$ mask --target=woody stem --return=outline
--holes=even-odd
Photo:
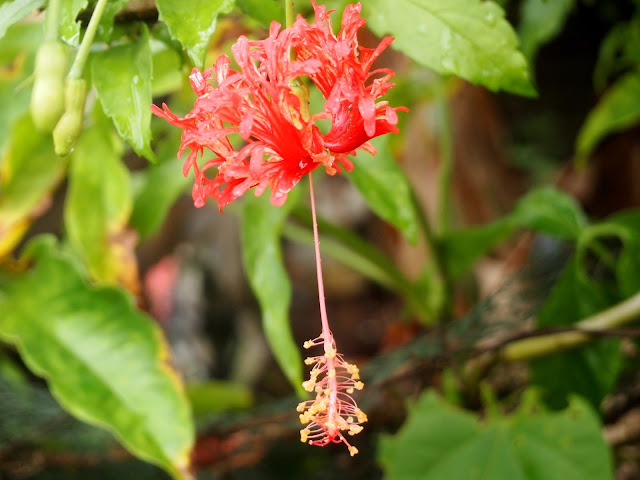
[[[322,272],[320,250],[315,201],[314,194],[312,175],[308,174],[309,181],[311,205],[315,254],[317,275],[318,290],[320,310],[322,326],[322,335],[326,343],[330,337],[330,332],[326,310],[325,297]]]

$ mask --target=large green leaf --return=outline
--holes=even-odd
[[[547,401],[554,406],[563,406],[570,394],[578,394],[590,400],[594,406],[598,407],[604,396],[608,394],[614,385],[621,367],[622,355],[618,340],[606,339],[593,342],[580,348],[547,356],[532,362],[533,381],[547,391]],[[557,282],[537,317],[537,325],[542,328],[555,326],[570,325],[611,305],[616,300],[602,282],[591,281],[579,266],[576,257],[569,264]]]
[[[133,288],[137,281],[135,260],[131,257],[130,250],[133,246],[125,229],[132,207],[132,195],[129,174],[121,160],[122,146],[118,138],[105,121],[84,131],[71,157],[70,183],[65,206],[64,219],[67,234],[72,246],[80,255],[86,263],[93,277],[108,283],[119,282]]]
[[[536,95],[530,81],[526,59],[518,49],[518,39],[513,29],[505,19],[503,9],[491,1],[469,0],[370,0],[363,4],[369,27],[378,35],[390,34],[395,37],[393,46],[419,63],[440,73],[457,75],[473,83],[482,85],[494,91],[503,90],[529,96]]]
[[[440,480],[447,479],[486,480],[613,480],[612,460],[601,433],[601,427],[596,416],[586,403],[574,397],[568,409],[558,413],[536,412],[520,412],[509,418],[493,418],[482,425],[473,414],[452,406],[432,392],[427,392],[411,409],[406,423],[396,435],[382,437],[378,459],[384,467],[386,480]]]
[[[562,29],[567,18],[575,6],[576,0],[556,0],[552,1],[544,0],[525,0],[521,6],[521,10],[520,21],[518,31],[520,38],[522,51],[529,60],[533,61],[539,48],[546,43],[554,38]]]
[[[204,63],[206,51],[211,37],[216,28],[216,22],[218,15],[230,12],[236,0],[193,0],[186,6],[183,0],[155,0],[161,20],[167,25],[172,36],[181,43],[196,66],[202,68]]]
[[[30,13],[44,5],[45,0],[11,0],[0,4],[0,39],[4,36],[8,28],[22,19]]]
[[[3,153],[0,169],[0,257],[6,255],[19,242],[30,223],[47,209],[51,201],[52,192],[62,179],[67,161],[55,155],[51,137],[37,133],[30,114],[26,114],[14,123],[11,129],[9,141]]]
[[[145,157],[154,162],[156,157],[150,147],[151,130],[150,126],[151,118],[151,111],[149,107],[152,101],[151,88],[152,69],[151,50],[149,44],[149,36],[146,26],[143,26],[142,34],[136,43],[112,48],[98,53],[94,55],[91,64],[91,71],[93,83],[105,112],[113,120],[120,135],[130,143],[136,153]]]
[[[619,79],[607,92],[587,117],[578,135],[576,143],[576,150],[579,156],[586,156],[609,134],[623,130],[637,124],[640,120],[640,68]]]
[[[280,241],[280,234],[282,226],[295,202],[301,186],[291,191],[285,205],[281,208],[271,205],[268,194],[258,197],[247,195],[242,212],[242,241],[244,266],[252,289],[261,307],[263,328],[272,352],[284,373],[299,394],[304,395],[302,387],[302,358],[292,335],[288,312],[291,299],[291,285],[283,263]]]
[[[113,288],[95,288],[89,285],[70,256],[57,247],[52,237],[45,237],[29,245],[26,256],[36,264],[27,272],[5,276],[0,286],[0,338],[15,345],[29,368],[36,374],[45,378],[52,392],[63,407],[76,417],[88,423],[110,430],[136,456],[161,466],[178,479],[188,478],[189,455],[195,437],[190,411],[179,379],[168,363],[168,350],[160,330],[150,318],[136,310],[131,298],[121,290]]]
[[[378,215],[399,229],[410,242],[416,244],[418,237],[418,228],[419,222],[416,210],[411,186],[405,174],[395,161],[389,147],[388,137],[378,137],[371,141],[377,151],[376,156],[361,152],[356,156],[352,158],[355,168],[348,176],[365,199],[372,210]]]

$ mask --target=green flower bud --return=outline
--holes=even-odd
[[[84,111],[86,96],[86,81],[83,79],[68,79],[65,88],[65,111],[53,131],[54,148],[57,155],[64,156],[71,152],[82,130]]]
[[[31,97],[31,112],[35,127],[44,134],[52,131],[64,112],[64,82],[67,71],[67,51],[63,44],[56,42],[48,42],[42,44],[39,48],[36,56],[34,74],[34,84]]]

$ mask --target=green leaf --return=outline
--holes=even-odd
[[[518,201],[513,211],[504,217],[486,225],[447,233],[441,241],[445,264],[448,272],[454,279],[468,271],[476,260],[506,239],[518,228],[525,228],[566,240],[576,241],[587,224],[587,219],[576,201],[567,194],[549,187],[544,187],[530,191]]]
[[[445,266],[449,276],[454,280],[470,270],[475,261],[510,236],[515,229],[507,217],[482,226],[456,231],[452,231],[445,234],[441,241],[441,249]]]
[[[514,210],[509,216],[510,220],[519,227],[530,229],[558,238],[566,240],[576,240],[588,222],[584,213],[573,197],[556,189],[549,187],[542,187],[526,194],[523,198],[519,200]]]
[[[593,110],[588,115],[578,135],[576,143],[576,150],[578,155],[586,157],[607,135],[624,130],[638,123],[640,119],[640,68],[619,79],[605,94]]]
[[[96,41],[102,41],[106,43],[110,43],[114,28],[115,15],[126,6],[129,0],[110,0],[105,7],[98,29],[96,37]]]
[[[150,39],[150,45],[152,53],[152,70],[153,74],[152,83],[152,96],[157,97],[169,94],[179,90],[186,77],[183,73],[182,68],[183,66],[181,53],[176,50],[160,39],[152,37]]]
[[[11,129],[15,121],[19,118],[28,110],[31,96],[31,89],[26,80],[33,72],[35,53],[43,38],[42,24],[23,22],[10,27],[4,37],[0,39],[0,65],[5,65],[0,81],[0,125],[4,126],[0,131],[0,152],[4,149],[5,145],[11,134]]]
[[[278,0],[236,0],[237,5],[242,11],[261,23],[265,27],[269,27],[272,21],[276,21],[281,24],[284,24],[285,20],[285,14],[282,1]]]
[[[122,147],[118,139],[107,125],[101,123],[84,131],[71,157],[70,183],[65,206],[64,219],[67,234],[71,244],[85,262],[93,277],[107,283],[119,282],[128,286],[137,281],[135,260],[128,254],[133,245],[125,230],[132,206],[132,194],[128,171],[121,161]]]
[[[156,0],[156,4],[160,18],[168,27],[172,37],[180,42],[186,50],[193,63],[199,68],[203,67],[206,52],[210,39],[216,28],[217,17],[221,14],[229,13],[235,4],[235,0],[192,0],[186,9],[184,2],[180,0]]]
[[[609,32],[601,43],[597,61],[593,74],[595,87],[597,91],[602,91],[607,84],[609,78],[614,77],[627,70],[631,69],[640,64],[640,15],[636,15],[628,22],[617,22]]]
[[[169,210],[181,193],[185,191],[192,179],[185,177],[182,172],[182,160],[176,157],[180,142],[179,132],[172,129],[173,135],[159,145],[159,164],[149,166],[146,170],[133,173],[133,183],[135,187],[135,198],[130,223],[144,239],[158,230],[162,225]]]
[[[216,380],[207,382],[187,384],[186,391],[193,413],[197,417],[205,417],[210,414],[226,411],[245,409],[249,408],[253,402],[253,398],[251,390],[247,386],[232,382]]]
[[[149,44],[149,37],[147,28],[143,25],[142,34],[136,43],[112,48],[95,54],[91,63],[91,72],[93,83],[105,112],[113,121],[120,135],[130,143],[136,153],[145,157],[151,161],[155,161],[155,156],[150,147],[151,130],[150,126],[151,118],[150,106],[152,102],[151,87],[152,70],[151,51]]]
[[[518,31],[521,43],[521,50],[531,63],[534,59],[539,48],[543,45],[551,40],[560,33],[569,15],[575,6],[576,0],[526,0],[521,4],[520,21]]]
[[[30,13],[44,5],[45,0],[15,0],[11,1],[6,1],[0,5],[0,39],[4,36],[8,28],[22,19]]]
[[[68,44],[75,47],[79,46],[80,40],[81,21],[75,21],[79,13],[87,8],[88,4],[88,0],[68,0],[61,2],[62,6],[60,16],[60,33],[63,40]]]
[[[168,364],[168,349],[161,332],[152,319],[136,310],[131,298],[120,290],[113,288],[94,288],[89,285],[70,256],[59,249],[51,236],[30,243],[26,254],[36,265],[25,273],[11,275],[10,281],[0,284],[0,337],[16,346],[26,364],[33,372],[47,380],[50,390],[63,407],[78,419],[111,431],[134,455],[163,467],[177,479],[188,478],[189,456],[194,440],[194,430],[189,409],[180,380]]]
[[[276,207],[271,204],[267,194],[257,197],[249,194],[245,200],[242,212],[242,242],[244,266],[252,289],[261,307],[263,329],[272,352],[281,368],[298,394],[306,395],[301,386],[302,380],[302,360],[299,349],[294,340],[288,314],[291,298],[291,285],[283,263],[280,241],[282,226],[295,202],[295,195],[299,195],[300,187],[291,191],[284,207]]]
[[[482,424],[470,413],[448,404],[432,392],[427,392],[411,409],[406,423],[395,436],[382,436],[378,460],[384,467],[386,480],[440,480],[444,479],[495,480],[613,480],[611,456],[601,434],[601,427],[596,416],[586,403],[574,397],[568,409],[558,413],[538,412],[521,413],[508,418],[493,418]]]
[[[66,166],[66,161],[55,155],[51,136],[38,134],[34,126],[30,114],[27,113],[12,126],[9,141],[3,153],[0,168],[0,246],[0,257],[6,256],[20,240],[32,221],[44,212],[50,204],[53,191],[62,179]]]
[[[619,346],[619,340],[607,339],[593,342],[583,347],[569,351],[550,355],[532,362],[533,381],[546,390],[548,404],[555,406],[563,406],[570,394],[578,394],[586,398],[596,407],[614,386],[622,363],[622,353]],[[601,282],[596,282],[586,277],[575,257],[565,269],[537,317],[537,326],[544,327],[570,325],[613,304],[615,299]]]
[[[354,169],[348,176],[374,212],[400,230],[407,240],[414,244],[418,241],[418,216],[413,199],[412,188],[405,174],[395,161],[389,147],[388,137],[376,137],[371,142],[377,151],[377,155],[373,156],[364,152],[359,152],[358,156],[350,158],[354,164]]]
[[[380,36],[390,33],[395,39],[393,46],[417,62],[443,74],[452,74],[495,91],[502,90],[533,97],[536,93],[531,83],[525,58],[517,49],[518,43],[517,35],[504,17],[504,10],[492,1],[466,0],[371,0],[363,3],[369,27]]]
[[[622,243],[622,249],[617,259],[616,266],[616,275],[621,299],[627,298],[640,291],[640,210],[636,209],[630,209],[608,217],[603,221],[596,224],[596,227],[611,231],[611,233],[617,236]]]
[[[29,22],[23,22],[14,25],[8,29],[4,37],[0,38],[0,64],[4,64],[11,69],[3,71],[3,80],[7,81],[19,76],[24,77],[33,73],[33,60],[36,51],[42,41],[44,35],[42,24]],[[23,63],[26,55],[27,61]],[[25,88],[18,91],[29,90]]]
[[[634,231],[634,235],[629,236],[624,242],[624,247],[618,259],[616,267],[616,273],[621,295],[624,299],[640,291],[640,234]]]

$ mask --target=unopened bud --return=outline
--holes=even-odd
[[[64,156],[71,152],[82,130],[83,125],[84,111],[86,96],[86,83],[84,79],[68,79],[65,88],[65,110],[53,132],[53,136],[55,151],[57,155]]]
[[[64,94],[65,90],[64,83],[67,71],[67,53],[66,48],[63,44],[56,42],[48,42],[42,44],[39,48],[35,59],[34,80],[30,107],[35,127],[43,133],[50,133],[54,128],[64,112],[65,102]]]

